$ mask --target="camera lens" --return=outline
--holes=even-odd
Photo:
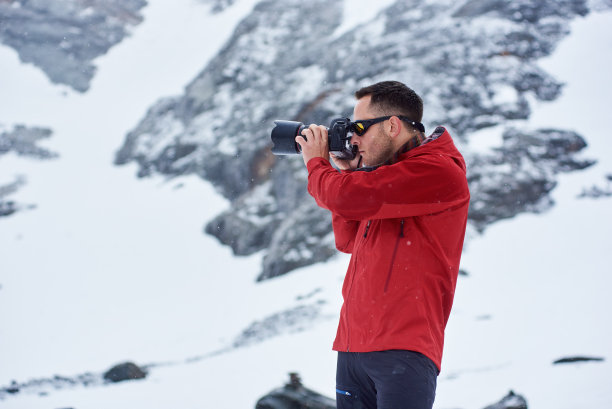
[[[301,153],[299,145],[295,142],[295,138],[306,126],[300,122],[280,120],[274,121],[275,125],[271,133],[271,138],[273,143],[272,152],[273,154],[278,155],[297,154]]]

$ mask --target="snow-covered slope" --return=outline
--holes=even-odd
[[[52,85],[37,69],[19,63],[14,51],[0,47],[0,123],[50,127],[54,135],[39,144],[60,155],[56,160],[40,162],[10,154],[0,156],[0,184],[23,174],[28,181],[13,197],[21,203],[36,203],[37,207],[0,220],[0,386],[32,379],[104,371],[117,362],[132,360],[140,364],[156,363],[146,380],[113,385],[54,389],[33,387],[0,401],[5,408],[134,408],[252,408],[259,397],[284,382],[289,371],[299,371],[306,385],[333,398],[335,355],[330,349],[340,305],[340,287],[348,259],[344,255],[256,285],[262,254],[238,258],[213,238],[202,234],[200,226],[229,205],[211,186],[194,176],[166,180],[159,177],[134,180],[135,167],[112,167],[113,154],[127,132],[159,96],[178,94],[230,36],[234,25],[253,8],[256,0],[239,0],[216,16],[208,15],[208,6],[189,0],[172,2],[153,1],[143,10],[144,22],[126,40],[97,61],[99,71],[86,95]],[[583,155],[599,162],[588,169],[561,176],[552,196],[557,205],[541,215],[523,215],[493,224],[483,235],[470,238],[461,267],[470,274],[459,279],[454,310],[448,327],[443,371],[439,378],[436,408],[481,408],[497,400],[512,389],[526,397],[531,408],[610,408],[612,400],[608,385],[612,372],[610,273],[612,198],[577,198],[585,186],[606,185],[605,175],[612,173],[612,144],[607,134],[608,96],[612,91],[607,68],[612,64],[612,14],[597,13],[571,23],[571,34],[542,66],[567,85],[555,103],[532,102],[536,109],[525,124],[531,128],[552,126],[579,131],[589,143]],[[555,359],[577,355],[604,357],[604,362],[552,365]],[[256,322],[269,329],[249,338],[249,329]],[[292,311],[303,319],[292,320]]]
[[[112,166],[113,155],[129,127],[159,95],[179,92],[183,86],[221,46],[237,21],[249,12],[255,1],[243,1],[213,18],[206,7],[190,0],[181,2],[154,2],[143,10],[146,21],[129,41],[122,43],[99,61],[99,74],[86,95],[51,85],[43,74],[30,66],[19,64],[15,51],[0,47],[2,62],[0,109],[2,124],[22,123],[53,128],[53,136],[43,144],[59,154],[59,158],[44,163],[6,153],[0,160],[0,178],[9,180],[15,175],[24,175],[28,183],[13,197],[20,202],[37,204],[37,208],[1,220],[0,295],[0,363],[0,383],[52,373],[72,373],[98,368],[139,353],[139,360],[166,359],[171,348],[160,348],[163,344],[184,348],[177,340],[193,342],[192,347],[176,353],[182,357],[207,348],[196,335],[202,329],[199,322],[207,322],[205,331],[218,331],[206,313],[218,315],[212,297],[219,297],[218,306],[227,296],[216,288],[216,280],[232,279],[226,274],[248,275],[250,259],[234,259],[229,252],[201,233],[200,225],[227,204],[205,183],[190,177],[168,182],[163,180],[135,181],[132,169]],[[142,345],[146,338],[151,346]]]

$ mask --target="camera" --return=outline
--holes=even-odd
[[[272,153],[276,155],[299,154],[301,153],[300,145],[295,142],[295,137],[300,134],[307,126],[300,122],[280,120],[275,120],[275,125],[271,133],[271,137],[273,144]],[[335,155],[338,159],[350,160],[354,158],[357,152],[357,147],[350,144],[351,137],[349,134],[351,126],[351,122],[349,118],[338,118],[333,119],[328,130],[328,139],[329,151]]]

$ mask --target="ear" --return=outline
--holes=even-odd
[[[402,126],[401,120],[396,116],[392,116],[388,121],[389,125],[389,132],[388,134],[393,138],[397,138],[401,132]]]

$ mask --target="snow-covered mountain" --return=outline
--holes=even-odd
[[[299,267],[329,259],[336,254],[328,211],[320,210],[304,189],[306,173],[299,158],[274,158],[270,153],[269,129],[276,118],[328,124],[333,117],[351,115],[353,90],[381,79],[395,78],[412,85],[425,101],[427,122],[432,126],[444,123],[461,143],[471,172],[469,178],[472,200],[470,212],[471,227],[481,231],[490,223],[524,212],[540,212],[550,207],[550,191],[556,186],[556,174],[588,167],[592,162],[574,157],[587,145],[578,133],[560,129],[534,129],[525,123],[535,101],[552,101],[559,96],[563,85],[538,65],[539,59],[550,54],[568,31],[568,22],[589,12],[586,1],[466,1],[437,0],[425,2],[399,1],[382,8],[379,13],[367,12],[370,21],[338,31],[343,11],[343,2],[267,0],[259,2],[250,15],[239,24],[231,39],[188,86],[181,97],[160,99],[136,128],[130,132],[115,161],[119,164],[137,161],[140,177],[156,173],[167,175],[196,174],[212,182],[222,194],[232,201],[232,206],[209,223],[205,229],[240,256],[265,251],[260,279],[278,276]],[[504,141],[491,152],[482,153],[468,142],[477,130],[494,128]]]
[[[330,349],[340,305],[340,287],[348,259],[330,250],[329,222],[305,194],[303,167],[297,158],[273,158],[266,152],[273,118],[326,122],[331,116],[350,113],[352,91],[362,84],[389,77],[405,80],[425,96],[427,125],[448,124],[469,161],[472,195],[471,232],[463,259],[454,312],[450,320],[436,408],[481,408],[502,398],[511,388],[526,397],[530,407],[607,408],[612,402],[607,386],[611,373],[609,275],[612,151],[605,124],[612,42],[610,2],[548,1],[376,2],[349,2],[205,1],[183,0],[174,2],[150,1],[130,35],[93,62],[98,68],[87,93],[52,84],[41,71],[18,61],[22,51],[0,47],[0,244],[0,397],[3,408],[74,407],[254,407],[256,399],[284,382],[288,372],[299,371],[306,385],[333,398],[335,357]],[[101,382],[101,372],[127,359],[148,367],[147,379],[113,385]],[[580,355],[604,360],[553,364],[558,359]],[[27,9],[29,1],[8,1],[0,6]],[[203,223],[216,237],[201,232]],[[256,283],[256,278],[278,277]]]

